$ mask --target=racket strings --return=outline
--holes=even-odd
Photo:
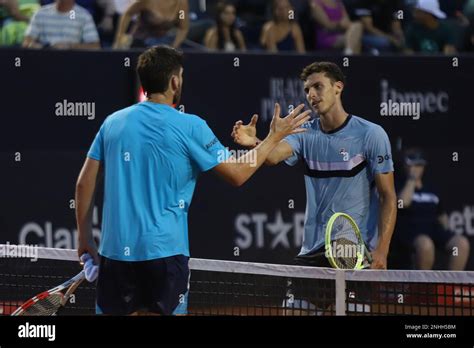
[[[349,220],[342,216],[338,216],[334,222],[332,232],[332,240],[342,239],[346,239],[349,243],[350,242],[357,244],[359,241],[354,229],[353,225],[349,221]]]
[[[347,219],[341,216],[335,219],[333,227],[331,242],[333,250],[333,258],[339,268],[344,269],[355,269],[358,259],[358,253],[359,241],[352,225]]]
[[[43,299],[39,300],[35,303],[25,309],[21,315],[32,316],[50,316],[55,314],[60,307],[63,296],[61,293],[54,293]]]
[[[339,268],[344,269],[354,269],[358,261],[356,249],[358,245],[344,238],[339,238],[335,243],[336,254],[334,258]],[[338,251],[339,249],[342,250],[342,256]]]

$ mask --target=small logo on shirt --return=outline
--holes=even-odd
[[[216,136],[212,141],[205,146],[206,147],[206,151],[207,150],[217,143],[218,143],[218,139]]]
[[[349,154],[343,147],[342,150],[341,148],[339,152],[343,157],[343,161],[348,161],[349,159]]]
[[[390,155],[386,155],[384,156],[379,156],[377,157],[378,163],[379,164],[384,163],[382,162],[386,161],[390,160],[391,156]]]

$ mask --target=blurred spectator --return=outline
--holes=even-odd
[[[87,10],[92,16],[94,20],[94,23],[99,23],[99,17],[101,17],[100,8],[97,2],[101,0],[75,0],[76,4]],[[41,0],[41,4],[42,6],[54,3],[56,1],[54,0]],[[110,1],[112,0],[108,0],[106,1]]]
[[[228,52],[232,52],[238,50],[244,51],[246,48],[245,41],[242,32],[236,28],[236,9],[234,5],[228,2],[222,2],[217,5],[216,22],[216,26],[209,29],[206,33],[204,41],[205,46],[210,49],[219,49]]]
[[[455,45],[455,37],[446,22],[441,20],[446,18],[446,14],[440,10],[438,0],[419,0],[414,11],[414,21],[407,31],[406,40],[407,52],[438,53],[452,54],[456,52]]]
[[[27,30],[23,46],[29,48],[35,48],[50,47],[60,49],[93,49],[100,48],[100,43],[97,31],[91,15],[83,8],[76,4],[74,0],[56,0],[55,3],[43,6],[33,17]]]
[[[468,18],[464,12],[465,7],[467,3],[467,0],[439,0],[440,9],[446,14],[445,22],[447,26],[451,32],[454,40],[454,45],[457,51],[463,51],[465,48],[465,39],[467,34],[468,28],[470,23]]]
[[[24,39],[24,34],[28,25],[29,20],[40,7],[40,6],[37,0],[0,0],[0,45],[5,46],[21,45]]]
[[[404,44],[404,37],[401,23],[397,16],[399,11],[405,8],[400,0],[361,0],[353,3],[354,9],[354,13],[361,21],[364,27],[364,34],[362,40],[364,49],[369,51],[375,54],[402,49]]]
[[[301,29],[298,23],[294,19],[294,14],[292,6],[288,0],[273,0],[273,19],[265,24],[262,29],[261,37],[260,41],[262,46],[271,52],[288,51],[296,51],[300,53],[305,53],[305,45]]]
[[[2,26],[4,20],[8,18],[10,18],[17,21],[24,21],[28,22],[29,18],[20,12],[18,0],[0,0],[0,26]]]
[[[142,0],[137,0],[129,6],[120,20],[113,48],[143,47],[148,47],[160,44],[167,44],[176,48],[181,46],[186,39],[189,29],[189,5],[188,0],[172,0],[164,1]],[[131,31],[131,36],[126,34],[133,16],[138,15],[137,23],[133,27]]]
[[[313,17],[316,23],[316,48],[320,50],[335,49],[344,49],[344,54],[357,54],[361,53],[361,42],[363,30],[363,25],[359,22],[351,22],[347,13],[344,5],[341,0],[309,0]]]
[[[97,22],[96,21],[103,47],[108,47],[112,46],[115,34],[117,30],[120,17],[124,14],[126,10],[135,0],[97,0],[98,12],[102,15],[97,17],[101,19]]]
[[[266,0],[228,0],[233,3],[237,10],[237,27],[242,31],[246,41],[246,47],[255,50],[261,50],[260,38],[262,27],[270,16],[272,11],[267,9],[272,8],[272,1]]]
[[[415,269],[431,270],[435,262],[435,247],[440,248],[449,255],[447,269],[452,270],[464,270],[468,259],[470,246],[466,237],[455,234],[448,229],[448,217],[441,204],[440,199],[433,187],[425,183],[423,179],[427,163],[420,149],[408,149],[404,154],[405,178],[397,183],[398,198],[403,202],[403,208],[399,210],[397,221],[397,231],[395,235],[397,241],[414,252]]]

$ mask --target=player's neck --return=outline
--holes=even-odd
[[[320,116],[320,121],[321,127],[324,132],[330,132],[342,126],[345,122],[349,114],[344,110],[342,106],[338,107],[335,107],[327,113],[318,115]]]
[[[173,106],[173,97],[165,94],[154,93],[156,94],[152,94],[147,97],[147,101],[150,102],[159,104],[163,104],[171,106]]]

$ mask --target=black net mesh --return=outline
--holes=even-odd
[[[191,274],[190,289],[188,299],[188,315],[236,315],[309,316],[355,315],[473,315],[474,301],[474,272],[406,271],[348,271],[323,268],[209,260],[190,259]],[[65,259],[50,259],[49,252],[45,247],[36,263],[26,258],[0,257],[0,313],[9,316],[23,303],[37,294],[57,286],[77,274],[81,269],[74,250],[61,251],[60,257]],[[95,315],[95,284],[84,281],[77,289],[64,308],[59,311],[57,315]],[[61,298],[53,297],[46,301],[41,301],[30,310],[29,315],[50,315]],[[57,249],[51,251],[51,257],[58,258]]]

